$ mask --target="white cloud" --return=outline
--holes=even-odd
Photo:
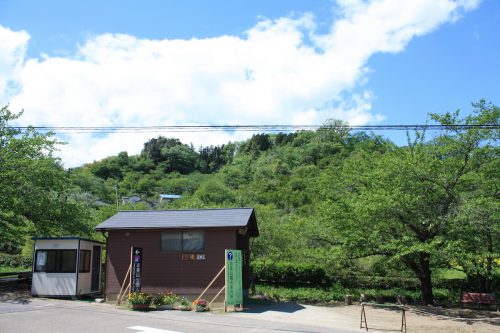
[[[6,95],[12,93],[12,89],[11,85],[22,65],[24,60],[24,56],[29,39],[29,35],[24,31],[15,32],[0,25],[0,102],[6,98]]]
[[[341,118],[353,124],[377,123],[384,117],[371,111],[372,93],[360,91],[367,78],[366,63],[370,56],[379,52],[401,52],[412,38],[428,33],[443,23],[452,22],[466,11],[479,5],[476,0],[422,0],[416,1],[382,0],[374,1],[343,0],[338,2],[339,16],[326,34],[316,34],[315,18],[308,13],[296,18],[262,19],[242,37],[232,36],[185,40],[149,40],[121,34],[107,34],[90,37],[71,58],[43,56],[39,59],[23,60],[29,37],[25,32],[16,32],[0,27],[0,101],[9,101],[14,111],[24,108],[23,123],[57,126],[127,126],[193,124],[318,124],[329,118]],[[74,166],[126,150],[137,154],[146,140],[160,133],[135,134],[113,134],[97,136],[74,134],[67,136],[68,145],[62,147],[61,156],[67,166]],[[183,142],[196,144],[217,144],[246,137],[250,133],[161,133],[167,136],[179,136]],[[8,91],[8,81],[17,83],[18,91]]]

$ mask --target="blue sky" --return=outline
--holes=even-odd
[[[0,104],[9,104],[14,111],[26,109],[21,123],[60,126],[118,126],[202,124],[249,124],[270,123],[317,124],[329,118],[341,118],[355,124],[406,124],[425,123],[428,112],[471,111],[470,103],[483,98],[498,104],[500,92],[500,2],[493,0],[440,0],[402,1],[388,0],[362,1],[355,0],[221,1],[49,1],[0,0]],[[74,166],[126,150],[137,154],[145,140],[158,133],[144,133],[140,135],[68,135],[61,156],[67,166]],[[249,133],[163,133],[196,144],[215,144],[244,139]],[[402,144],[404,133],[383,133]]]

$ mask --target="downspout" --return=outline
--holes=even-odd
[[[104,230],[101,230],[101,232],[106,241],[105,244],[105,252],[106,250],[105,257],[105,281],[104,288],[103,292],[105,301],[107,301],[107,288],[108,268],[108,238],[106,235]],[[101,287],[101,281],[102,267],[101,262],[100,265],[100,272],[101,274],[99,274],[99,290]]]

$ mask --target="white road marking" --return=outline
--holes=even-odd
[[[128,327],[126,328],[134,330],[139,331],[135,333],[182,333],[182,332],[166,330],[148,327],[142,326],[134,326],[132,327]]]

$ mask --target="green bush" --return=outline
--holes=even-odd
[[[315,287],[307,287],[291,288],[266,285],[256,285],[256,293],[274,301],[287,302],[296,302],[308,304],[326,303],[332,301],[343,302],[346,294],[350,294],[354,300],[359,300],[362,293],[367,301],[375,301],[378,296],[382,296],[384,301],[390,303],[396,303],[398,296],[404,296],[409,303],[417,303],[421,302],[421,296],[419,291],[411,291],[398,288],[384,289],[347,289],[337,284],[327,288]],[[435,300],[439,303],[458,304],[460,295],[460,292],[443,289],[434,289]]]
[[[462,291],[475,292],[488,292],[496,290],[500,290],[500,275],[494,275],[489,283],[489,288],[486,287],[486,280],[480,277],[474,278],[462,279],[458,278],[448,279],[434,279],[433,282],[434,287],[439,288]]]
[[[415,278],[397,277],[364,276],[349,275],[351,276],[334,277],[330,278],[332,283],[337,283],[347,288],[372,289],[391,289],[396,288],[408,290],[419,290],[420,286],[419,280]]]
[[[324,283],[326,279],[326,275],[324,269],[316,265],[310,264],[287,262],[261,261],[260,260],[252,262],[252,269],[256,279],[256,281],[260,281],[265,283],[279,285],[320,285]]]
[[[336,298],[329,288],[302,287],[296,288],[277,287],[266,285],[258,285],[256,288],[256,292],[269,299],[280,302],[291,302],[308,303],[312,304],[326,302],[330,301],[334,298]]]
[[[4,267],[6,266],[24,268],[30,268],[32,264],[32,258],[30,257],[25,257],[21,255],[17,254],[12,254],[0,253],[0,266]]]
[[[401,277],[395,277],[367,276],[349,275],[351,276],[331,277],[329,278],[330,282],[339,284],[347,288],[370,289],[401,289],[413,291],[420,291],[420,283],[417,278]],[[435,278],[433,280],[433,287],[437,289],[445,289],[457,291],[468,291],[487,292],[491,290],[500,290],[500,276],[494,276],[490,283],[490,290],[486,290],[484,286],[484,280],[478,279],[473,279],[455,278],[451,279]]]

